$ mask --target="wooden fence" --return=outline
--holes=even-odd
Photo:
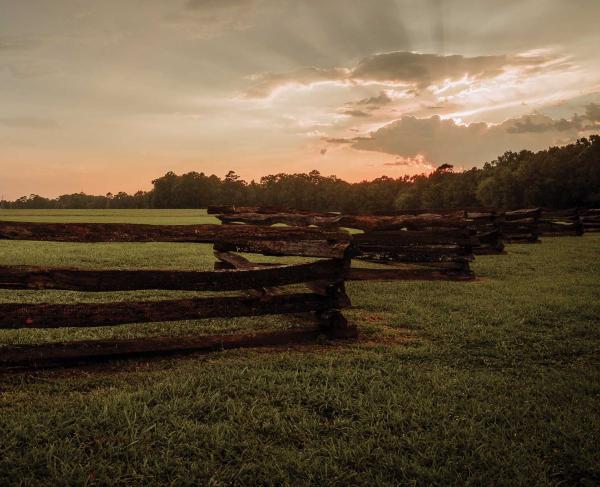
[[[578,208],[572,208],[570,209],[556,210],[546,209],[542,209],[538,223],[538,228],[540,236],[544,237],[561,236],[583,236],[584,230],[580,217]]]
[[[586,209],[580,211],[580,217],[584,232],[600,232],[600,207],[595,209]]]
[[[473,255],[481,255],[500,254],[504,253],[504,246],[502,232],[502,228],[503,214],[494,209],[471,207],[472,208],[454,209],[426,209],[404,210],[377,212],[377,215],[386,216],[398,216],[430,214],[440,215],[446,218],[457,219],[465,218],[468,223],[468,226],[474,230],[476,238],[472,246]]]
[[[474,229],[478,241],[473,249],[474,255],[483,255],[500,254],[504,253],[504,238],[502,230],[503,215],[495,210],[483,209],[477,210],[465,210],[464,215],[468,222],[470,227]]]
[[[156,301],[62,304],[40,304],[10,303],[0,304],[0,329],[110,326],[134,323],[160,322],[219,317],[231,317],[299,313],[311,313],[318,325],[293,330],[235,335],[168,337],[153,337],[125,340],[104,340],[1,347],[0,366],[8,367],[60,365],[134,356],[150,356],[226,348],[287,344],[310,340],[323,333],[333,338],[356,336],[356,328],[349,325],[339,310],[350,305],[343,285],[349,264],[350,235],[342,231],[327,231],[310,228],[271,228],[247,226],[198,225],[194,226],[179,225],[163,226],[116,224],[64,224],[0,222],[0,239],[78,242],[214,242],[217,258],[228,267],[213,271],[130,270],[92,270],[64,268],[0,266],[0,289],[54,289],[89,292],[156,289],[222,292],[227,295]],[[300,264],[264,266],[252,263],[230,250],[245,250],[271,255],[289,255],[323,258],[318,261]]]
[[[377,217],[377,224],[369,228],[362,234],[354,235],[354,246],[357,252],[356,259],[377,264],[386,264],[386,269],[352,267],[349,279],[364,280],[372,279],[423,280],[471,280],[475,277],[470,267],[470,263],[474,258],[472,249],[478,242],[474,232],[463,218],[454,219],[442,217],[438,215],[421,215],[404,217]]]
[[[503,238],[506,243],[540,243],[539,237],[538,222],[541,211],[538,207],[531,209],[525,209],[505,212],[503,216],[502,227]]]
[[[451,218],[435,215],[401,216],[376,216],[329,214],[311,212],[277,213],[261,209],[248,213],[242,212],[248,208],[236,209],[227,206],[227,213],[216,215],[223,224],[243,223],[250,225],[268,226],[276,224],[285,224],[297,227],[315,226],[328,229],[345,228],[360,230],[365,233],[353,235],[353,258],[375,264],[385,264],[386,268],[351,267],[348,279],[357,280],[375,279],[420,280],[472,280],[474,276],[469,264],[473,259],[472,247],[479,244],[474,232],[463,217]],[[211,212],[215,215],[215,210],[211,208]]]
[[[379,211],[372,216],[391,218],[434,214],[453,219],[464,218],[475,232],[478,242],[473,242],[472,249],[474,255],[500,254],[504,252],[504,243],[540,243],[539,236],[581,235],[585,232],[600,231],[600,209],[580,209],[576,208],[559,210],[535,208],[510,211],[503,211],[491,208],[468,207],[460,209],[426,209]],[[247,224],[270,225],[276,223],[284,223],[294,226],[317,226],[334,228],[343,225],[350,226],[364,217],[353,215],[344,215],[333,212],[320,212],[264,207],[251,207],[215,206],[208,209],[210,214],[218,214],[222,221],[226,223],[238,221],[242,216]]]

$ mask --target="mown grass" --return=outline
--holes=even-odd
[[[507,255],[478,257],[473,266],[480,280],[466,283],[439,282],[349,283],[347,288],[355,307],[345,313],[358,325],[362,338],[356,343],[311,346],[286,350],[247,350],[146,362],[120,362],[101,368],[0,375],[0,485],[227,485],[231,484],[346,485],[599,485],[600,476],[600,235],[547,239],[540,245],[510,245]],[[108,244],[88,245],[0,241],[0,263],[100,267],[211,268],[210,247],[181,244]],[[0,344],[101,336],[126,336],[290,326],[290,319],[271,317],[267,319],[218,320],[116,327],[104,330],[3,331]],[[140,294],[88,296],[55,291],[39,298],[29,292],[1,291],[1,301],[129,299]],[[143,292],[142,296],[157,299],[179,293]],[[128,221],[142,221],[133,214]]]
[[[219,220],[212,216],[207,214],[206,210],[190,209],[180,209],[176,210],[164,209],[141,210],[137,209],[86,210],[49,210],[27,209],[12,210],[0,209],[0,220],[11,221],[56,222],[70,222],[79,223],[83,222],[98,223],[133,223],[161,225],[166,224],[218,224]]]

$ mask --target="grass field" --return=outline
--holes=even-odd
[[[545,239],[541,245],[510,245],[507,255],[478,257],[473,267],[479,279],[474,282],[350,282],[347,289],[355,308],[344,313],[360,328],[361,340],[350,344],[323,344],[286,350],[244,350],[150,361],[122,362],[103,367],[0,375],[0,485],[283,485],[600,485],[600,235]],[[76,244],[0,241],[0,265],[23,264],[118,268],[212,268],[211,246],[187,244]],[[100,330],[0,331],[1,344],[116,336],[201,333],[296,326],[291,319],[272,317],[255,319],[216,320],[116,327]],[[51,211],[0,211],[0,219],[44,221],[86,221],[152,223],[209,223],[214,221],[198,210]],[[190,294],[173,292],[105,293],[93,296],[59,291],[0,291],[0,301],[61,302],[147,298],[153,299]]]

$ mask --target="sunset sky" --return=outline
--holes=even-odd
[[[129,0],[0,0],[0,197],[11,199],[31,192],[47,196],[80,191],[99,193],[148,189],[151,180],[170,170],[180,173],[195,170],[222,176],[231,168],[247,180],[271,173],[318,170],[350,180],[427,172],[446,162],[462,169],[480,165],[507,150],[540,149],[600,131],[600,1],[596,0]]]

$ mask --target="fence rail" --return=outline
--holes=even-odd
[[[587,209],[581,211],[581,220],[584,232],[600,232],[600,207],[595,209]]]
[[[220,344],[224,347],[261,346],[313,338],[317,332],[333,338],[347,338],[356,336],[356,328],[349,325],[339,310],[351,305],[344,286],[349,265],[350,237],[348,233],[310,228],[274,228],[237,225],[162,226],[107,224],[64,224],[0,222],[0,239],[16,239],[77,242],[144,242],[157,241],[180,242],[213,242],[218,261],[229,264],[213,271],[133,270],[106,270],[21,266],[0,266],[0,289],[54,289],[94,293],[101,292],[155,289],[220,292],[238,292],[234,295],[226,295],[172,300],[63,304],[43,303],[39,304],[7,303],[0,304],[0,329],[21,329],[72,327],[100,327],[140,323],[285,314],[301,314],[317,322],[318,327],[310,326],[302,331],[292,330],[234,336],[155,337],[136,340],[109,340],[2,347],[0,367],[43,366],[139,355],[159,355],[181,351],[210,350]],[[268,254],[326,258],[310,263],[265,266],[252,263],[240,255],[218,250],[226,247]]]
[[[351,238],[345,231],[310,228],[284,228],[259,226],[191,225],[102,224],[98,223],[45,223],[0,221],[0,239],[75,242],[178,242],[209,243],[230,241],[243,245],[252,246],[255,252],[279,255],[291,255],[328,258],[342,258]]]
[[[580,216],[579,209],[575,208],[560,210],[542,209],[538,225],[539,232],[542,237],[563,236],[581,236],[584,232],[584,228]]]
[[[352,280],[381,279],[412,280],[419,279],[469,280],[475,277],[468,264],[473,260],[473,247],[479,245],[479,240],[463,216],[444,217],[440,215],[407,215],[393,216],[328,214],[305,212],[287,213],[283,212],[275,213],[271,209],[251,208],[253,212],[245,212],[248,208],[227,208],[227,213],[216,216],[226,226],[236,224],[258,225],[267,226],[282,223],[302,227],[315,226],[331,230],[345,228],[361,230],[365,233],[352,235],[353,259],[380,264],[384,264],[387,268],[371,269],[352,266],[347,277]],[[252,250],[247,246],[229,246],[217,245],[220,250]]]

